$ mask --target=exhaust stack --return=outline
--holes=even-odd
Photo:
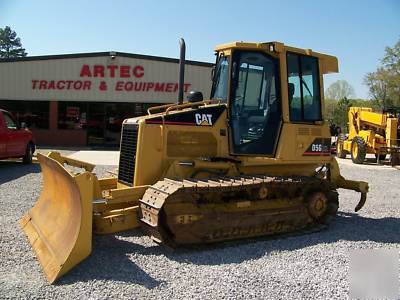
[[[185,55],[186,49],[185,42],[183,38],[181,38],[180,41],[180,51],[179,70],[179,89],[178,100],[178,104],[182,104],[183,102],[184,86],[184,82],[185,62]]]

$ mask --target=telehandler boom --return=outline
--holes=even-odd
[[[366,182],[346,180],[340,174],[337,162],[330,154],[330,130],[323,113],[323,86],[322,75],[338,71],[337,59],[329,55],[287,46],[279,42],[257,43],[234,42],[216,47],[216,61],[210,99],[204,101],[201,92],[191,93],[184,104],[181,96],[178,103],[151,108],[145,116],[125,120],[122,126],[118,177],[97,179],[92,165],[65,157],[54,151],[45,156],[38,154],[44,180],[43,190],[36,204],[20,221],[50,284],[63,275],[91,253],[92,232],[104,234],[141,227],[157,242],[174,247],[214,242],[323,228],[334,219],[338,208],[338,187],[361,192],[361,198],[355,210],[359,210],[365,203],[368,186]],[[65,165],[84,168],[83,172],[74,175]],[[184,77],[180,76],[180,88]]]

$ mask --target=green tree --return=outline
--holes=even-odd
[[[385,49],[385,54],[381,61],[382,65],[374,72],[367,73],[364,79],[364,83],[368,86],[370,94],[378,107],[400,106],[400,39],[393,48],[387,47]]]
[[[17,36],[16,32],[12,30],[8,25],[4,29],[0,27],[0,58],[25,57],[27,54],[21,43],[20,38],[17,38]]]
[[[384,107],[392,104],[390,99],[388,97],[388,72],[383,68],[381,67],[376,70],[378,71],[372,72],[367,74],[364,79],[364,83],[369,87],[369,92],[373,99],[379,107]]]
[[[381,110],[381,107],[376,104],[376,101],[368,99],[367,100],[363,99],[351,99],[350,102],[351,102],[351,106],[356,107],[369,107],[373,109],[375,111],[377,111]]]
[[[338,100],[336,105],[333,110],[333,118],[332,122],[338,126],[342,129],[342,132],[347,132],[347,125],[348,121],[347,116],[348,109],[351,105],[351,101],[346,97],[342,97],[344,98]]]
[[[339,100],[345,98],[349,98],[354,97],[355,94],[354,89],[346,80],[338,80],[330,85],[328,89],[325,92],[325,98],[335,100]]]
[[[326,117],[331,124],[338,126],[342,129],[342,132],[346,131],[347,123],[347,113],[348,109],[351,105],[349,98],[355,96],[354,88],[345,80],[338,80],[330,85],[325,92],[325,101]]]

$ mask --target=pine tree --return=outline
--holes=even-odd
[[[20,39],[21,38],[17,38],[17,36],[16,32],[12,30],[8,25],[4,29],[0,28],[0,58],[25,57],[27,54],[22,46]]]

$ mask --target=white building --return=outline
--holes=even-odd
[[[123,119],[145,114],[149,107],[161,104],[177,102],[178,92],[179,61],[176,59],[115,52],[93,53],[42,56],[0,60],[0,108],[11,111],[21,122],[25,122],[34,133],[39,145],[77,146],[92,145],[115,145],[119,143],[120,128]],[[201,91],[206,99],[209,95],[211,88],[211,70],[212,64],[192,61],[186,61],[184,90],[185,94],[192,90]]]

